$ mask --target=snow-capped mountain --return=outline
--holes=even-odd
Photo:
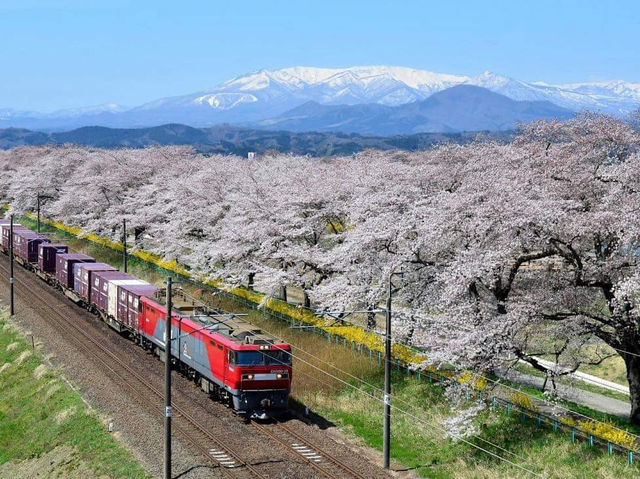
[[[113,103],[107,103],[99,105],[59,110],[44,115],[51,118],[65,118],[76,117],[86,115],[93,115],[105,113],[120,113],[126,111],[126,107]]]
[[[640,84],[636,84],[619,81],[606,83],[581,83],[561,85],[553,85],[542,82],[529,83],[498,75],[488,71],[469,80],[468,83],[486,88],[515,100],[528,101],[549,101],[563,107],[576,111],[592,110],[617,115],[624,115],[640,107]]]
[[[378,66],[366,66],[339,69],[296,67],[272,71],[262,70],[227,81],[209,91],[160,101],[164,107],[206,105],[217,110],[226,110],[251,103],[256,108],[264,107],[270,110],[295,106],[310,101],[330,105],[340,104],[349,105],[372,103],[393,106],[424,100],[433,94],[459,84],[480,86],[518,101],[549,101],[572,111],[592,110],[615,114],[624,114],[640,107],[640,85],[621,81],[605,83],[582,83],[562,85],[553,85],[540,82],[531,83],[495,74],[487,71],[475,77],[436,73],[429,71],[400,67]],[[158,106],[157,101],[142,107],[147,108]]]
[[[216,89],[220,91],[263,92],[273,91],[282,94],[292,95],[306,101],[314,101],[325,104],[348,104],[377,103],[387,105],[396,105],[408,103],[426,98],[432,94],[458,84],[468,81],[468,77],[464,76],[434,73],[429,71],[400,67],[376,66],[367,66],[338,69],[303,67],[296,67],[273,71],[263,70],[225,82]]]
[[[397,106],[425,100],[434,94],[462,84],[478,86],[518,101],[546,101],[575,112],[590,110],[623,116],[640,107],[640,85],[621,81],[595,82],[555,85],[542,82],[527,82],[486,72],[474,77],[439,73],[403,67],[383,66],[359,66],[347,68],[294,67],[277,70],[261,70],[231,79],[216,86],[196,93],[160,99],[129,109],[112,104],[61,111],[45,114],[0,109],[0,126],[21,126],[29,128],[67,128],[88,125],[135,127],[158,125],[168,123],[183,123],[194,126],[206,126],[224,123],[249,124],[276,117],[308,102],[314,102],[323,105],[368,105]]]

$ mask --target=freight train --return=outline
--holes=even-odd
[[[292,378],[291,351],[290,345],[263,332],[258,328],[234,315],[224,313],[209,307],[179,290],[172,295],[171,327],[172,337],[170,358],[175,368],[197,383],[201,389],[215,399],[223,401],[244,417],[267,419],[287,410]],[[70,253],[67,245],[51,243],[48,238],[18,224],[13,224],[14,260],[63,293],[74,302],[96,314],[110,326],[165,361],[166,291],[83,254]],[[0,227],[3,253],[8,253],[10,232],[9,220],[0,219]]]

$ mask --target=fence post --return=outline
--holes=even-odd
[[[507,402],[506,407],[506,411],[508,416],[510,415],[511,409],[511,403]]]
[[[537,415],[537,428],[540,429],[541,427],[541,416],[539,412]]]
[[[590,434],[589,437],[589,446],[592,447],[593,447],[594,443],[594,439],[593,435]]]
[[[612,455],[613,453],[613,444],[610,442],[607,443],[608,455]]]
[[[572,427],[571,430],[571,438],[572,442],[575,442],[575,428]]]
[[[554,432],[557,431],[558,427],[558,423],[557,419],[554,419],[553,422],[553,430]]]
[[[628,453],[628,463],[629,465],[633,465],[633,461],[634,457],[633,451],[629,450]]]
[[[525,423],[526,419],[526,414],[524,408],[521,408],[521,422],[524,423]]]

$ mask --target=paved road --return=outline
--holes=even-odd
[[[568,376],[593,385],[603,388],[629,395],[629,387],[625,386],[591,375],[578,371],[568,374]],[[543,366],[549,369],[553,368],[556,365],[552,362],[536,357],[535,359]]]
[[[594,392],[586,391],[571,386],[561,385],[557,385],[557,391],[559,397],[588,407],[595,410],[620,417],[628,417],[630,413],[630,403],[611,398]],[[503,373],[498,373],[498,375],[514,382],[531,386],[541,389],[545,378],[542,378],[511,370]]]

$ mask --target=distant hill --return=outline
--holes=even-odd
[[[412,135],[372,136],[353,134],[314,132],[310,133],[300,133],[241,128],[227,125],[209,128],[195,128],[178,124],[169,124],[156,127],[132,129],[115,129],[103,127],[86,127],[64,132],[47,133],[22,129],[11,128],[0,130],[0,148],[7,149],[20,146],[68,143],[103,148],[141,148],[154,145],[189,145],[202,152],[209,153],[234,154],[244,156],[251,150],[260,154],[271,150],[288,153],[318,156],[351,154],[370,148],[383,149],[421,150],[442,142],[449,141],[462,143],[470,141],[479,134],[483,134],[498,138],[507,138],[510,132],[490,133],[469,132],[444,134],[436,133],[425,133]]]
[[[141,128],[173,123],[187,124],[196,127],[209,127],[222,124],[244,126],[265,120],[276,119],[309,102],[340,108],[361,105],[362,109],[348,111],[350,119],[346,120],[338,110],[331,108],[323,113],[358,128],[352,131],[384,131],[365,124],[363,113],[367,111],[378,112],[365,105],[396,107],[426,100],[436,94],[461,85],[481,87],[516,101],[540,102],[545,101],[574,112],[593,111],[620,116],[626,116],[640,107],[640,84],[624,81],[591,82],[557,85],[541,82],[528,82],[488,72],[473,77],[404,67],[379,65],[342,68],[321,68],[306,66],[291,67],[273,71],[261,70],[242,75],[201,91],[158,99],[143,104],[126,107],[110,102],[105,104],[60,110],[49,113],[0,107],[0,128],[16,127],[34,130],[65,130],[94,125],[116,128]],[[450,121],[440,122],[453,129],[485,129],[481,124],[459,128]],[[303,129],[314,131],[320,127],[307,122]],[[438,123],[426,122],[426,128],[437,128]],[[495,123],[502,124],[512,121],[506,118]],[[420,124],[415,124],[412,131],[416,131]],[[289,127],[274,127],[272,123],[269,129]]]
[[[517,101],[484,88],[471,85],[458,85],[434,94],[425,100],[396,106],[387,106],[376,104],[344,105],[322,105],[315,102],[308,102],[272,119],[260,121],[256,125],[267,128],[277,128],[292,131],[312,131],[332,132],[337,131],[384,135],[405,134],[424,132],[500,131],[514,129],[518,123],[525,123],[540,119],[569,119],[575,113],[546,101]]]

